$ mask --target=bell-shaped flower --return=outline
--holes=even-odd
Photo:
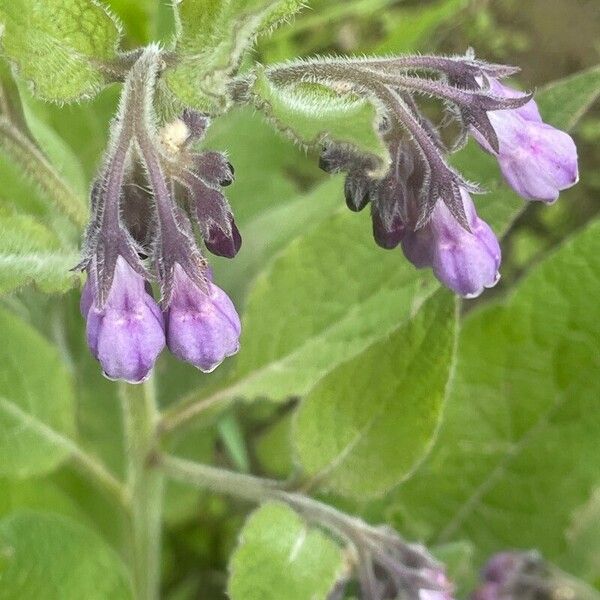
[[[573,139],[566,133],[543,122],[535,102],[531,100],[520,108],[508,110],[490,111],[488,116],[499,140],[499,152],[494,151],[480,133],[472,129],[473,136],[485,150],[496,156],[503,174],[508,184],[522,197],[529,200],[538,200],[550,203],[558,199],[560,191],[570,188],[577,183],[579,178],[577,150]],[[490,89],[500,97],[518,97],[518,92],[494,80],[490,80]]]
[[[180,265],[175,264],[173,290],[170,303],[165,313],[168,349],[178,358],[192,364],[204,372],[211,372],[227,357],[235,354],[239,349],[239,340],[241,329],[240,319],[232,302],[225,292],[208,280],[206,282],[206,289],[201,289],[189,277]]]
[[[112,283],[103,306],[95,295],[95,286],[91,275],[85,285],[80,303],[82,314],[87,320],[86,332],[88,345],[93,355],[101,364],[105,375],[110,379],[126,381],[130,383],[139,383],[147,379],[158,357],[165,345],[165,339],[163,317],[157,304],[147,291],[145,279],[139,274],[121,256],[117,258]]]
[[[470,231],[462,227],[451,214],[447,206],[442,202],[438,201],[433,211],[430,221],[421,229],[407,232],[402,241],[402,247],[406,256],[417,268],[432,267],[435,275],[444,285],[466,298],[472,298],[481,294],[485,288],[493,287],[499,280],[499,268],[501,260],[501,252],[497,238],[489,226],[477,216],[474,205],[468,193],[461,189],[464,210],[468,220]]]

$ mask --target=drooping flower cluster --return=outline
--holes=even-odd
[[[359,538],[351,540],[356,549],[356,557],[355,576],[362,598],[373,600],[395,600],[399,598],[410,600],[453,600],[453,585],[448,579],[442,567],[435,561],[424,547],[414,544],[409,544],[400,538],[397,533],[386,527],[376,527],[363,532]],[[349,576],[339,581],[330,594],[327,600],[341,600],[345,596],[353,577]]]
[[[233,182],[233,168],[221,152],[199,152],[194,149],[209,125],[209,118],[188,110],[178,119],[159,129],[152,108],[152,95],[160,62],[157,48],[149,47],[134,66],[126,81],[119,115],[114,124],[104,167],[92,190],[92,217],[84,241],[83,260],[80,267],[89,273],[81,299],[82,314],[87,320],[87,341],[93,355],[100,362],[107,377],[137,383],[147,378],[165,344],[174,355],[206,372],[212,371],[228,356],[237,353],[241,326],[237,312],[225,292],[213,283],[209,268],[195,241],[192,223],[196,223],[208,250],[220,256],[233,257],[240,250],[241,240],[228,203],[220,188]],[[160,305],[155,301],[149,281],[158,280],[161,293]],[[182,207],[177,198],[186,199]]]
[[[595,597],[595,592],[582,583],[574,579],[546,562],[538,552],[506,551],[493,555],[481,571],[481,583],[471,596],[471,600],[505,600],[512,599],[535,600],[552,600],[556,598],[575,598],[582,599]]]
[[[233,167],[221,152],[195,150],[209,124],[208,116],[187,110],[177,119],[160,127],[152,105],[161,61],[159,48],[151,46],[144,51],[127,76],[119,114],[114,123],[104,166],[91,194],[92,216],[85,238],[82,266],[89,276],[81,308],[88,322],[88,343],[108,376],[132,381],[144,380],[165,344],[177,356],[208,372],[239,348],[240,320],[228,297],[211,281],[208,266],[195,241],[195,227],[209,252],[232,259],[240,249],[241,238],[222,188],[234,181]],[[498,282],[502,252],[494,232],[477,214],[471,195],[482,190],[466,180],[449,164],[449,153],[439,131],[418,106],[417,97],[424,95],[439,99],[461,125],[457,148],[471,135],[485,151],[496,157],[506,181],[525,199],[552,202],[578,179],[577,150],[569,135],[544,123],[532,97],[505,86],[501,80],[516,72],[515,68],[485,63],[469,55],[451,58],[423,56],[382,59],[320,59],[270,68],[265,73],[276,85],[320,84],[371,100],[379,107],[379,133],[390,151],[391,163],[383,169],[373,156],[360,154],[352,147],[330,143],[322,150],[321,165],[326,172],[346,172],[345,193],[348,206],[358,212],[370,204],[374,238],[381,247],[391,249],[401,246],[406,258],[418,268],[430,268],[442,283],[464,297],[474,297]],[[161,290],[160,311],[147,282],[156,278]]]
[[[391,249],[401,245],[405,255],[417,268],[430,268],[442,283],[465,298],[475,297],[498,282],[501,253],[498,241],[490,227],[477,214],[470,194],[482,192],[477,186],[468,182],[448,164],[448,153],[436,128],[419,109],[414,96],[424,94],[443,100],[463,128],[455,147],[461,147],[470,133],[483,149],[496,157],[507,183],[524,199],[554,202],[560,193],[578,182],[577,150],[569,134],[544,123],[533,98],[504,85],[500,80],[516,72],[515,68],[485,63],[468,54],[464,57],[408,57],[396,59],[365,59],[351,62],[301,63],[273,71],[270,77],[283,84],[306,80],[329,84],[343,81],[356,93],[376,96],[384,111],[380,131],[390,151],[391,165],[384,177],[378,176],[373,158],[359,155],[349,147],[331,144],[323,150],[320,165],[326,172],[346,172],[345,192],[347,205],[352,211],[360,211],[370,203],[374,239],[382,248]],[[422,70],[437,77],[424,77],[413,74]]]

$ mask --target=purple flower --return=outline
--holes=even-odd
[[[442,283],[464,297],[471,298],[480,295],[485,288],[493,287],[499,280],[499,268],[501,260],[501,253],[497,238],[489,226],[477,216],[473,203],[468,193],[462,189],[461,195],[471,231],[467,231],[457,222],[443,202],[438,202],[428,223],[418,231],[408,231],[402,241],[402,245],[405,255],[417,268],[432,267],[435,275]]]
[[[489,111],[488,116],[499,140],[499,152],[495,152],[479,132],[472,129],[473,136],[483,148],[497,158],[502,172],[509,185],[522,197],[529,200],[539,200],[550,203],[558,199],[559,192],[575,185],[579,180],[578,169],[577,150],[572,138],[566,133],[543,122],[536,103],[532,100],[520,108],[509,110]],[[518,92],[492,79],[489,84],[492,91],[500,97],[518,97]]]
[[[505,582],[519,566],[522,559],[521,553],[511,552],[501,552],[492,556],[484,567],[482,574],[485,580],[491,582],[500,584]]]
[[[438,590],[427,589],[421,588],[419,591],[419,600],[453,600],[452,593],[453,586],[442,570],[428,570],[431,581],[442,589]]]
[[[123,257],[119,256],[116,261],[114,276],[105,303],[101,306],[95,294],[95,285],[91,275],[87,280],[81,298],[81,311],[87,322],[86,332],[88,345],[93,355],[101,363],[105,376],[111,379],[119,379],[132,383],[140,383],[148,377],[157,358],[165,345],[164,325],[162,315],[158,306],[152,297],[146,292],[144,279],[127,263]]]
[[[554,597],[554,589],[564,588],[564,584],[554,578],[552,571],[539,554],[535,552],[511,552],[499,552],[492,556],[484,567],[481,573],[482,582],[471,596],[471,600],[499,600],[518,597],[537,598]]]
[[[211,372],[227,357],[238,352],[241,327],[239,317],[233,304],[226,293],[207,279],[207,291],[200,289],[188,276],[179,264],[175,264],[174,281],[172,298],[165,315],[167,327],[167,344],[171,352],[180,359],[192,364],[204,372]]]

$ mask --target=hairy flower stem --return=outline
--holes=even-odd
[[[153,382],[150,380],[141,386],[121,385],[121,393],[126,441],[127,475],[127,483],[131,500],[131,562],[136,596],[136,600],[158,600],[160,593],[162,512],[164,480],[162,473],[158,469],[152,468],[150,458],[156,450],[156,425],[159,415]]]
[[[166,455],[160,455],[157,460],[158,465],[167,476],[178,481],[218,493],[244,499],[251,502],[262,503],[268,501],[278,501],[286,504],[305,517],[308,521],[323,527],[343,542],[368,551],[385,544],[398,544],[399,539],[397,535],[383,528],[374,527],[357,518],[344,513],[326,504],[302,494],[285,490],[280,482],[225,470]],[[402,542],[402,548],[405,559],[434,568],[439,566],[435,560],[423,547]]]
[[[273,82],[283,85],[313,81],[327,85],[333,83],[350,84],[356,93],[373,98],[391,118],[391,127],[406,132],[426,164],[429,190],[427,196],[420,199],[419,210],[414,228],[419,229],[427,223],[438,200],[442,198],[455,218],[465,230],[470,231],[460,192],[461,187],[470,192],[478,192],[479,188],[468,183],[449,166],[436,140],[432,137],[431,130],[420,116],[412,110],[403,97],[405,91],[415,91],[417,88],[424,93],[432,93],[431,85],[436,87],[435,83],[429,83],[416,77],[406,77],[411,84],[398,92],[399,77],[390,77],[375,70],[337,62],[329,63],[319,63],[315,62],[271,69],[267,74]],[[448,97],[454,88],[437,86],[438,94]],[[469,98],[466,92],[461,102]],[[454,101],[460,98],[457,90]]]

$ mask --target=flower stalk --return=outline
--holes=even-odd
[[[143,386],[121,385],[121,396],[126,442],[127,476],[127,486],[131,501],[130,523],[131,527],[131,560],[135,591],[137,600],[158,600],[160,593],[162,518],[164,483],[163,473],[152,467],[149,459],[155,451],[156,437],[156,426],[159,415],[153,382],[149,380]]]
[[[366,597],[376,599],[380,598],[390,584],[407,594],[406,598],[419,599],[423,590],[439,592],[445,600],[448,584],[440,565],[423,546],[406,542],[391,529],[370,525],[358,518],[344,513],[329,505],[299,493],[287,490],[280,482],[217,468],[166,455],[156,455],[156,465],[168,478],[217,493],[231,496],[260,504],[269,501],[285,503],[304,517],[308,522],[325,529],[342,543],[348,546],[356,560],[356,569],[361,586],[366,590],[380,590]],[[374,576],[377,567],[378,577]]]

